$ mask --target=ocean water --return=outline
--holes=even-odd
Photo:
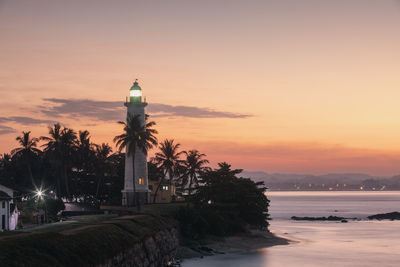
[[[272,232],[296,241],[289,245],[277,246],[241,254],[229,254],[212,256],[201,259],[190,259],[183,262],[182,266],[187,267],[205,266],[209,267],[234,266],[253,267],[266,266],[270,267],[293,266],[303,267],[308,266],[322,266],[326,267],[349,266],[353,267],[370,266],[400,266],[400,221],[373,221],[363,220],[369,215],[396,211],[400,211],[400,191],[390,192],[381,191],[377,192],[269,192],[268,196],[271,201],[270,213],[272,218],[271,225]],[[324,222],[294,221],[290,220],[290,216],[328,216],[333,215],[351,218],[356,217],[362,220],[345,223],[335,222]]]

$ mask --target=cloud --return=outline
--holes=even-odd
[[[37,119],[29,117],[21,116],[13,116],[9,117],[0,117],[0,122],[14,122],[26,125],[43,124],[51,124],[56,122],[52,120],[47,120]]]
[[[41,112],[48,116],[55,117],[67,116],[75,118],[76,117],[85,117],[94,118],[98,120],[109,121],[121,120],[124,116],[124,107],[122,102],[118,101],[98,101],[86,99],[68,99],[48,98],[43,99],[51,105],[49,106],[41,106]]]
[[[149,104],[149,112],[155,114],[152,116],[159,117],[181,117],[204,118],[245,118],[250,117],[253,115],[245,114],[239,114],[230,112],[220,111],[216,111],[212,109],[189,106],[181,106],[183,105],[176,106],[154,103],[156,104]]]
[[[111,121],[120,120],[124,118],[126,110],[121,101],[100,101],[85,99],[70,99],[48,98],[42,99],[49,104],[45,106],[40,106],[40,111],[48,116],[55,117],[67,116],[72,117],[87,117],[105,121]],[[250,117],[253,115],[212,110],[214,109],[189,106],[184,106],[180,105],[176,106],[156,103],[150,103],[146,111],[154,117],[178,117],[201,118],[245,118]]]
[[[0,135],[2,135],[16,132],[16,130],[10,127],[4,125],[0,125]]]

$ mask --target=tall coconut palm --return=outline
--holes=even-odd
[[[184,175],[189,178],[188,196],[189,195],[190,197],[192,190],[192,185],[198,186],[199,181],[198,180],[198,175],[202,172],[210,168],[208,167],[204,166],[210,162],[206,159],[202,159],[207,155],[201,153],[200,154],[198,150],[191,150],[187,152],[186,151],[182,152],[186,155],[186,159],[183,163],[184,166],[186,171],[185,171]]]
[[[65,127],[61,128],[61,125],[57,123],[53,127],[49,127],[49,133],[50,137],[41,137],[42,141],[43,140],[48,142],[43,145],[45,147],[44,151],[48,154],[55,166],[63,180],[65,187],[66,198],[70,199],[69,183],[68,178],[68,169],[71,163],[72,157],[76,148],[76,143],[77,137],[75,131],[69,128]],[[57,179],[57,191],[58,196],[61,196],[61,183],[58,177]]]
[[[112,148],[107,144],[104,143],[100,145],[96,145],[95,154],[95,162],[96,160],[95,169],[97,179],[96,198],[98,198],[100,191],[102,182],[103,182],[105,174],[110,164],[109,156],[112,151]]]
[[[90,139],[91,139],[90,134],[87,130],[83,131],[79,131],[77,140],[76,151],[76,167],[81,171],[85,170],[88,171],[93,162],[96,147],[93,144]]]
[[[134,204],[135,206],[139,205],[136,191],[135,170],[135,160],[136,150],[139,149],[147,155],[147,151],[157,144],[157,139],[155,136],[158,132],[152,128],[156,123],[152,121],[147,123],[148,116],[146,114],[146,121],[144,125],[142,123],[139,115],[134,115],[128,114],[126,122],[120,121],[118,123],[124,126],[123,130],[123,134],[116,136],[113,140],[116,144],[116,145],[120,153],[124,149],[126,149],[126,155],[132,158],[132,169],[134,192]]]
[[[175,144],[173,139],[166,139],[160,143],[160,148],[159,146],[160,151],[155,154],[154,160],[159,168],[163,170],[163,175],[161,178],[154,195],[153,202],[155,204],[157,194],[161,185],[165,180],[168,174],[168,181],[170,185],[174,182],[173,180],[177,173],[179,166],[183,162],[179,159],[183,151],[179,152],[178,151],[180,144],[178,143]]]
[[[49,132],[49,137],[43,136],[39,139],[46,141],[46,143],[42,145],[44,147],[44,151],[50,162],[54,167],[56,171],[56,191],[57,197],[62,197],[61,189],[60,172],[62,163],[61,158],[61,135],[62,129],[60,124],[56,123],[52,127],[48,126]]]
[[[23,136],[19,136],[15,139],[19,142],[20,147],[13,149],[11,152],[12,156],[17,155],[21,156],[27,167],[28,173],[33,186],[35,186],[35,184],[32,172],[31,163],[33,156],[36,155],[41,152],[40,150],[36,148],[39,141],[39,139],[37,138],[31,138],[30,135],[31,131],[25,132],[23,130],[22,135]]]

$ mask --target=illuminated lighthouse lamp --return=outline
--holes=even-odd
[[[133,97],[141,97],[142,95],[142,94],[141,90],[131,90],[130,92],[130,96]]]
[[[137,79],[136,79],[133,85],[130,89],[130,98],[135,102],[141,102],[142,93],[142,89],[141,88],[138,84]]]

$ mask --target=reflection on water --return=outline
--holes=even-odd
[[[350,266],[354,267],[361,266],[400,266],[400,221],[348,221],[350,223],[294,221],[288,220],[292,216],[325,216],[334,215],[339,216],[364,218],[369,215],[400,210],[400,192],[271,192],[267,194],[271,200],[271,206],[270,211],[272,216],[271,227],[274,232],[301,241],[287,246],[277,246],[243,254],[213,256],[202,259],[195,259],[184,261],[183,267],[208,266],[246,266],[250,267],[261,266],[275,267],[286,266]]]

